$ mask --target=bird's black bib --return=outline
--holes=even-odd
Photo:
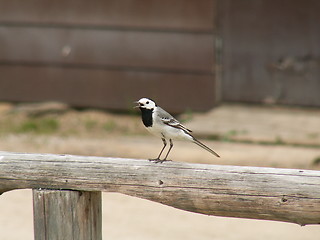
[[[146,127],[152,127],[153,123],[152,115],[153,111],[153,109],[140,108],[142,115],[142,119],[143,123],[145,126]]]

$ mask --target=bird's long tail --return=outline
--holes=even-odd
[[[200,141],[193,137],[193,142],[204,149],[211,153],[217,157],[220,157],[219,154],[218,154],[210,148],[202,143]]]

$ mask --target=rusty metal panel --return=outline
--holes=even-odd
[[[214,11],[212,11],[215,1],[211,0],[202,0],[198,1],[190,0],[177,0],[173,1],[169,0],[95,0],[91,1],[83,0],[59,0],[55,1],[49,0],[0,0],[0,22],[33,24],[72,25],[95,26],[100,26],[120,28],[143,28],[162,29],[166,30],[170,29],[192,31],[212,31],[214,27]]]
[[[182,112],[188,110],[195,110],[202,111],[212,108],[215,100],[213,75],[207,74],[164,73],[154,72],[124,71],[82,68],[69,68],[37,66],[0,65],[1,78],[0,83],[0,92],[1,100],[12,101],[39,101],[58,100],[79,107],[94,107],[110,109],[132,109],[133,102],[143,97],[150,97],[155,99],[170,111],[175,112]],[[199,96],[202,98],[199,102]]]
[[[310,106],[320,106],[320,30],[319,26],[320,18],[320,2],[316,0],[301,1],[297,0],[285,0],[281,1],[271,0],[224,0],[219,2],[220,6],[219,19],[220,32],[223,40],[222,59],[223,70],[222,89],[223,99],[229,101],[260,102],[267,103],[294,104]]]

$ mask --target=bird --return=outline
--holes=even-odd
[[[217,157],[221,157],[216,152],[192,136],[192,131],[183,125],[176,119],[170,114],[156,104],[152,99],[144,97],[135,102],[139,105],[135,106],[141,110],[141,115],[142,121],[147,130],[152,134],[162,139],[163,146],[157,158],[148,160],[158,163],[162,163],[166,161],[172,161],[167,159],[168,155],[173,147],[173,140],[185,140],[196,144],[209,152]],[[163,152],[167,145],[167,141],[169,141],[170,145],[168,150],[164,158],[160,159]]]

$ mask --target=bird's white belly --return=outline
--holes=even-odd
[[[169,126],[164,124],[164,125],[149,127],[147,129],[150,133],[156,136],[163,138],[177,140],[192,140],[192,137],[184,132],[183,130]]]

